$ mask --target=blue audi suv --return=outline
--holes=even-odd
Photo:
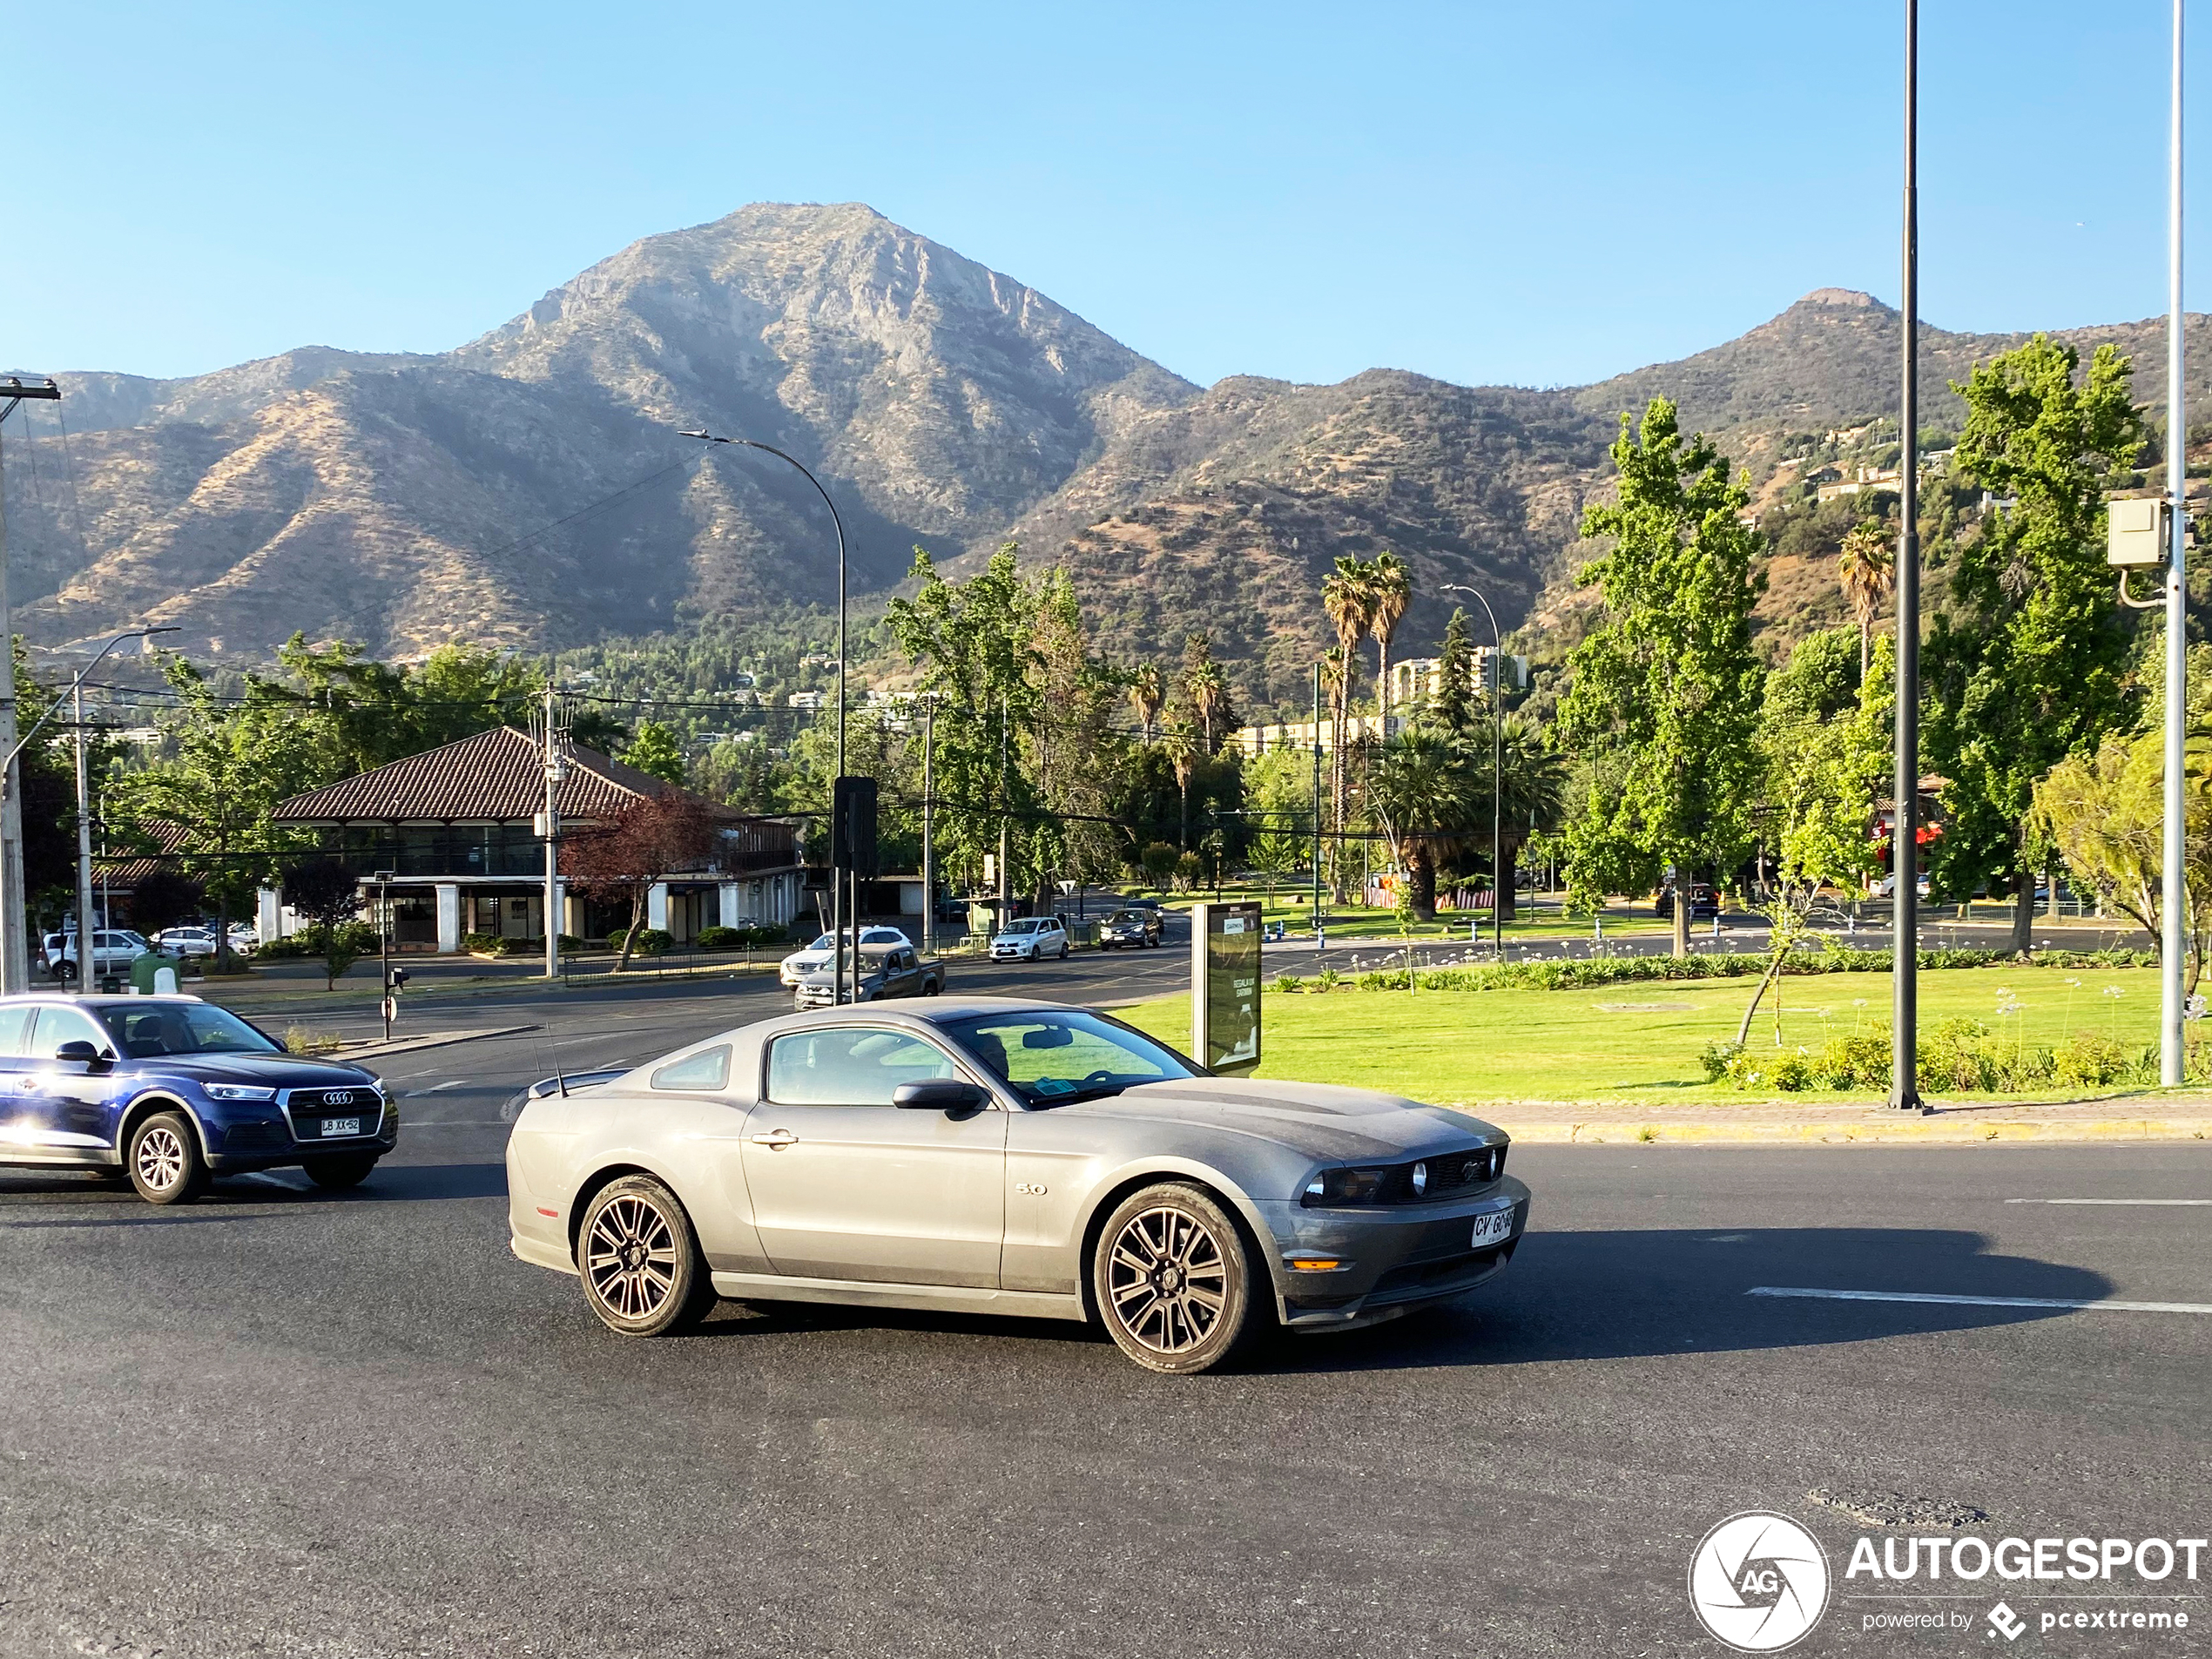
[[[87,996],[33,995],[0,999],[0,1165],[81,1169],[132,1183],[142,1197],[158,1205],[190,1201],[214,1176],[299,1166],[320,1187],[340,1189],[358,1185],[397,1142],[398,1113],[381,1080],[356,1065],[296,1056],[237,1015],[191,996]]]

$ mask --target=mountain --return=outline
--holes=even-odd
[[[1177,657],[1189,629],[1208,629],[1246,705],[1302,705],[1314,656],[1329,640],[1316,589],[1335,556],[1395,549],[1413,565],[1419,596],[1401,632],[1400,656],[1434,641],[1461,582],[1480,587],[1508,631],[1568,594],[1581,507],[1606,486],[1617,414],[1663,393],[1766,480],[1784,435],[1853,428],[1893,410],[1898,314],[1863,293],[1822,289],[1726,345],[1579,389],[1471,388],[1381,368],[1325,387],[1238,376],[1197,388],[1021,283],[851,204],[749,206],[712,223],[644,239],[586,271],[499,328],[444,354],[377,354],[313,347],[185,380],[64,373],[66,454],[49,406],[9,426],[6,502],[18,625],[48,646],[148,621],[176,624],[192,652],[258,658],[295,631],[405,655],[455,638],[536,651],[672,629],[702,615],[764,613],[834,596],[833,544],[812,488],[774,458],[678,437],[695,427],[776,444],[819,472],[845,518],[855,595],[874,606],[922,543],[959,569],[1010,536],[1030,561],[1067,564],[1107,649],[1123,658]],[[1948,381],[2020,336],[1923,333],[1927,425],[1956,424]],[[2135,355],[2140,396],[2162,395],[2163,324],[2155,321],[2067,332],[2084,348],[2109,337]],[[1782,631],[1823,614],[1831,580],[1814,550],[1762,610]],[[2192,408],[2206,401],[2212,322],[2191,318]]]

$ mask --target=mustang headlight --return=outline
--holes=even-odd
[[[1383,1167],[1366,1168],[1336,1168],[1324,1170],[1312,1179],[1305,1188],[1301,1201],[1308,1206],[1376,1203],[1382,1197],[1390,1170]]]
[[[205,1094],[216,1100],[236,1102],[265,1102],[274,1099],[276,1091],[273,1087],[255,1086],[211,1082],[203,1085]]]

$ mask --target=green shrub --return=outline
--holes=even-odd
[[[674,941],[671,934],[664,930],[646,927],[637,934],[633,947],[634,954],[648,957],[658,957],[665,954],[672,946]]]
[[[2063,1041],[2050,1053],[2054,1080],[2063,1084],[2101,1086],[2118,1082],[2140,1068],[2141,1058],[2130,1055],[2122,1045],[2107,1038],[2084,1033]]]
[[[714,951],[741,948],[745,942],[745,930],[717,925],[702,928],[696,936],[695,942],[700,949]]]
[[[1699,1056],[1701,1066],[1708,1082],[1718,1082],[1731,1076],[1731,1062],[1743,1052],[1743,1046],[1731,1042],[1713,1041],[1707,1043]]]
[[[1285,973],[1278,975],[1273,988],[1279,993],[1288,994],[1298,992],[1302,988],[1302,981],[1298,975]]]
[[[468,933],[462,936],[461,944],[463,951],[482,954],[496,954],[501,952],[503,941],[500,936],[483,933]]]

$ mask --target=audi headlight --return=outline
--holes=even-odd
[[[1369,1168],[1339,1168],[1324,1170],[1310,1180],[1301,1197],[1306,1206],[1377,1203],[1381,1198],[1390,1171],[1386,1167]]]
[[[208,1083],[202,1086],[206,1094],[214,1100],[235,1102],[265,1102],[274,1099],[276,1091],[273,1087],[219,1083]]]

